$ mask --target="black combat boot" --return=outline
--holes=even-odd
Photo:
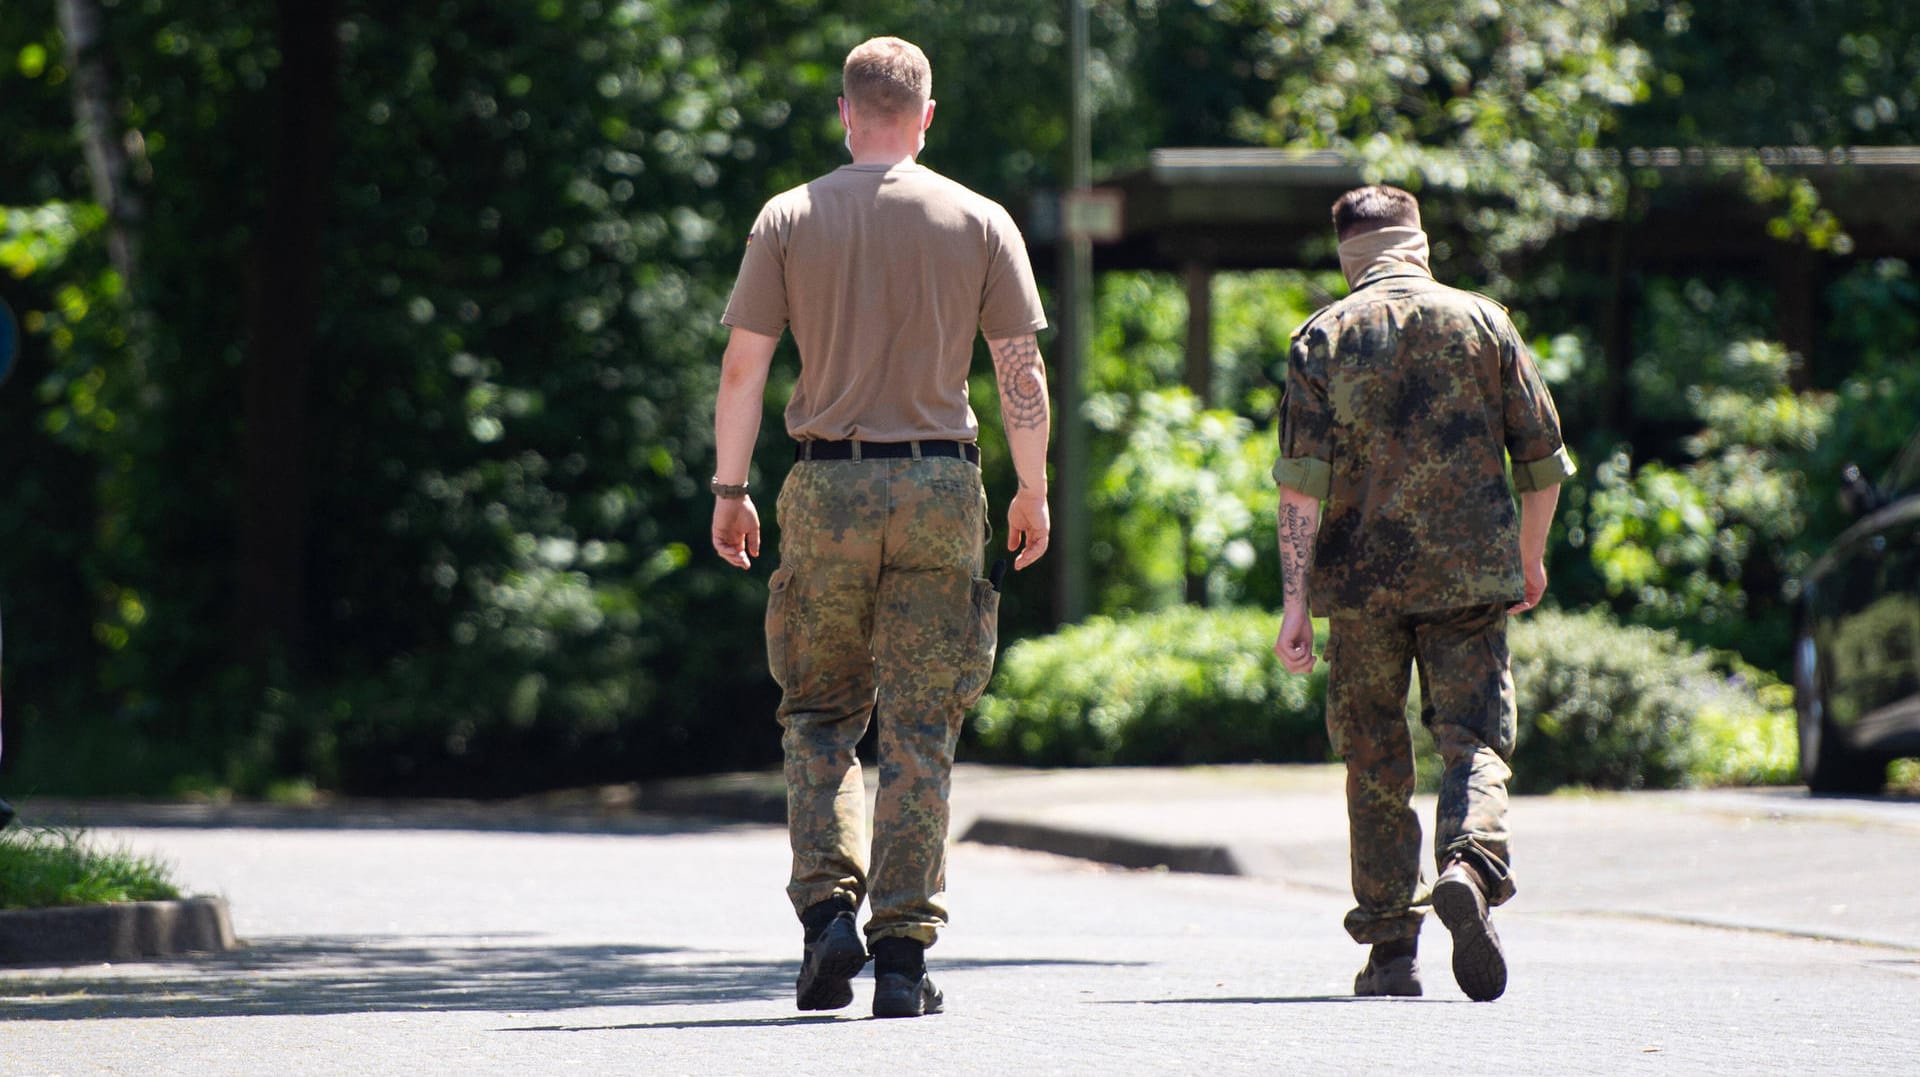
[[[1489,918],[1486,883],[1476,867],[1464,859],[1454,857],[1443,869],[1433,890],[1432,903],[1434,911],[1453,936],[1452,968],[1457,982],[1467,996],[1475,1001],[1488,1001],[1498,998],[1505,990],[1508,974],[1502,946]]]
[[[927,974],[924,959],[925,946],[916,940],[900,937],[888,937],[875,940],[873,946],[876,983],[872,1013],[876,1017],[915,1017],[943,1012],[944,998]]]
[[[866,964],[867,955],[857,930],[854,905],[844,898],[836,897],[811,905],[801,915],[804,932],[803,961],[796,985],[797,1007],[801,1010],[832,1010],[848,1006],[853,998],[851,981]]]
[[[1366,965],[1356,977],[1354,991],[1355,996],[1384,996],[1417,997],[1423,995],[1417,962],[1417,935],[1409,938],[1374,944]]]

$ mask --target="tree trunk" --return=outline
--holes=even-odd
[[[236,642],[243,656],[259,660],[279,648],[296,655],[304,640],[307,610],[306,579],[310,500],[306,451],[307,401],[317,322],[320,246],[330,187],[331,129],[337,104],[337,0],[278,0],[277,27],[283,61],[279,74],[277,117],[264,218],[257,230],[244,404],[244,482],[239,510],[240,564]]]
[[[136,271],[137,231],[142,209],[131,184],[127,143],[114,116],[113,75],[109,57],[105,50],[104,16],[97,0],[57,0],[57,12],[71,72],[71,101],[96,201],[107,211],[109,256],[116,271],[131,286]]]

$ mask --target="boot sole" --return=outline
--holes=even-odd
[[[1504,954],[1496,932],[1488,919],[1485,899],[1473,885],[1461,879],[1443,879],[1434,888],[1432,902],[1434,911],[1453,937],[1452,967],[1457,983],[1468,997],[1475,1001],[1490,1001],[1504,994],[1508,976]]]
[[[797,1008],[804,1011],[841,1009],[851,1004],[854,994],[851,982],[866,964],[867,956],[864,947],[852,928],[830,927],[817,949],[811,952],[796,983]]]

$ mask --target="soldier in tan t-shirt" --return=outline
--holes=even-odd
[[[977,333],[986,335],[994,360],[1004,426],[1021,487],[1008,510],[1008,547],[1022,569],[1045,552],[1049,524],[1044,467],[1050,420],[1045,375],[1035,336],[1045,321],[1022,238],[1003,207],[914,162],[933,114],[928,63],[919,49],[896,38],[873,38],[847,56],[840,108],[854,162],[768,201],[753,227],[724,322],[731,327],[716,410],[717,456],[712,541],[718,554],[743,570],[760,551],[759,515],[745,488],[768,368],[781,333],[791,328],[802,368],[784,417],[797,459],[779,494],[781,563],[770,579],[766,626],[769,670],[783,689],[781,707],[793,864],[788,892],[805,931],[796,1003],[803,1010],[839,1009],[852,1001],[851,981],[868,959],[855,924],[863,899],[872,910],[866,929],[875,965],[874,1015],[896,1017],[939,1012],[945,1002],[925,971],[924,953],[946,921],[945,864],[951,765],[964,714],[986,688],[997,641],[998,578],[981,578],[987,507],[979,472],[978,423],[968,403],[967,376]],[[855,750],[878,705],[881,778],[868,858],[863,778]]]

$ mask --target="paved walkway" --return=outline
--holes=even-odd
[[[1424,1000],[1354,1000],[1347,993],[1361,953],[1338,926],[1348,903],[1340,771],[1322,766],[1044,772],[965,768],[956,776],[956,832],[1135,863],[1184,863],[1198,871],[1117,870],[965,840],[955,846],[951,879],[956,923],[935,954],[952,1012],[932,1022],[863,1021],[870,977],[856,984],[856,1006],[828,1016],[791,1010],[797,933],[781,890],[788,857],[781,828],[699,819],[778,816],[782,798],[777,775],[750,775],[487,804],[171,805],[28,803],[30,820],[86,822],[101,841],[165,857],[188,887],[228,898],[243,950],[182,960],[0,970],[0,1073],[168,1075],[637,1073],[896,1074],[904,1064],[952,1073],[1550,1073],[1907,1072],[1915,1055],[1911,1016],[1920,997],[1920,800],[1814,800],[1795,790],[1521,799],[1514,814],[1521,896],[1501,912],[1501,934],[1516,957],[1512,989],[1496,1006],[1467,1006],[1447,973],[1449,936],[1430,925],[1423,938]]]
[[[1515,798],[1511,819],[1518,898],[1533,912],[1602,913],[1920,949],[1920,799],[1810,797],[1803,788],[1776,789],[1584,794]],[[982,770],[963,774],[954,799],[964,821],[956,829],[1023,847],[1116,860],[1134,866],[1155,862],[1268,878],[1345,895],[1349,888],[1341,768],[1251,766],[1132,771],[1120,769],[1025,774]],[[1425,826],[1432,827],[1434,800],[1424,796],[1415,802]],[[1121,856],[1102,856],[1101,843],[1117,846]]]
[[[1512,818],[1518,898],[1530,912],[1598,913],[1920,949],[1920,798],[1814,798],[1798,787],[1754,790],[1581,794],[1516,798]],[[1349,892],[1342,773],[1338,766],[1259,765],[1215,767],[1036,770],[961,765],[955,775],[953,835],[956,839],[1060,854],[1124,866],[1257,877],[1336,896]],[[21,807],[32,821],[65,820],[98,827],[209,826],[291,828],[434,829],[601,833],[645,833],[661,815],[766,822],[784,819],[784,798],[778,774],[756,773],[670,781],[493,803],[356,801],[318,806],[29,802]],[[1429,828],[1434,814],[1431,796],[1415,802]]]

